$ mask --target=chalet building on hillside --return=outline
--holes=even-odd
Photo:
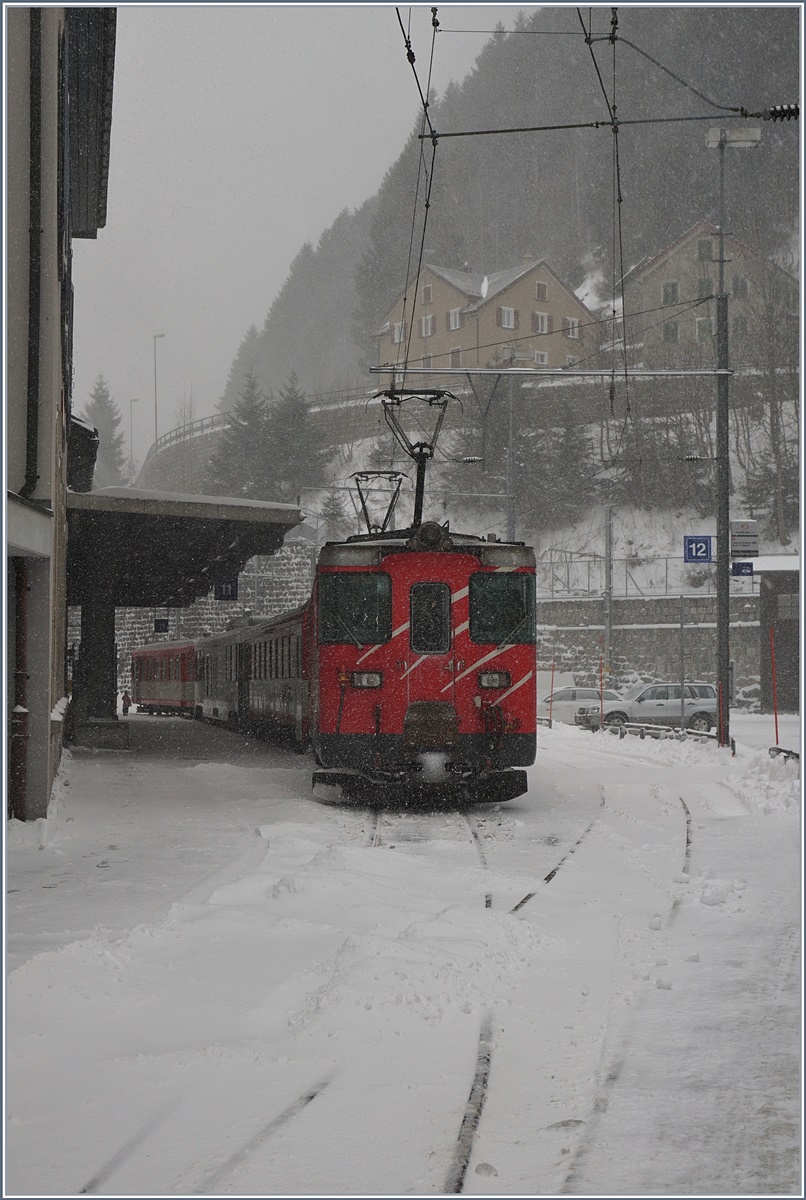
[[[516,267],[487,275],[430,265],[423,267],[418,283],[398,300],[378,334],[378,365],[404,364],[425,368],[542,367],[559,368],[579,364],[598,348],[599,326],[593,315],[544,260],[531,259]]]
[[[699,222],[658,253],[642,261],[628,272],[623,280],[626,342],[632,348],[633,364],[647,367],[714,366],[716,361],[716,296],[719,289],[719,229],[707,221]],[[770,350],[774,345],[778,368],[783,367],[787,342],[795,354],[798,337],[798,280],[757,251],[727,235],[724,239],[724,283],[728,297],[730,366],[734,369],[770,361]]]

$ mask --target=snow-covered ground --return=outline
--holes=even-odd
[[[190,722],[132,715],[130,753],[75,750],[67,757],[49,822],[7,826],[6,1195],[431,1195],[460,1190],[475,1195],[800,1195],[800,782],[797,762],[770,758],[773,718],[734,714],[735,758],[711,741],[645,741],[561,726],[540,730],[540,752],[526,797],[469,812],[391,812],[322,805],[309,797],[309,760],[274,746]],[[778,727],[780,744],[799,750],[799,721],[786,716]]]

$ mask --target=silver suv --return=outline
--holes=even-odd
[[[684,684],[681,698],[681,683],[664,683],[638,684],[627,690],[619,700],[604,700],[603,723],[608,726],[620,726],[628,723],[665,725],[685,728],[699,732],[708,732],[718,723],[717,696],[714,686],[706,683],[694,682]],[[592,729],[601,727],[600,705],[582,705],[575,718],[576,725]]]

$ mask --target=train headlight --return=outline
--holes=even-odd
[[[382,674],[379,672],[354,672],[351,676],[351,686],[359,688],[378,688],[382,686]]]
[[[492,689],[508,688],[511,682],[511,678],[509,672],[505,671],[490,671],[479,673],[479,688]]]

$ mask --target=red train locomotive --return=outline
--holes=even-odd
[[[527,547],[451,533],[429,521],[409,533],[360,538],[325,546],[320,555],[313,600],[316,646],[311,658],[311,739],[319,767],[315,783],[337,782],[349,790],[363,782],[459,790],[485,798],[508,799],[526,790],[525,766],[535,761],[536,741],[534,553]]]

